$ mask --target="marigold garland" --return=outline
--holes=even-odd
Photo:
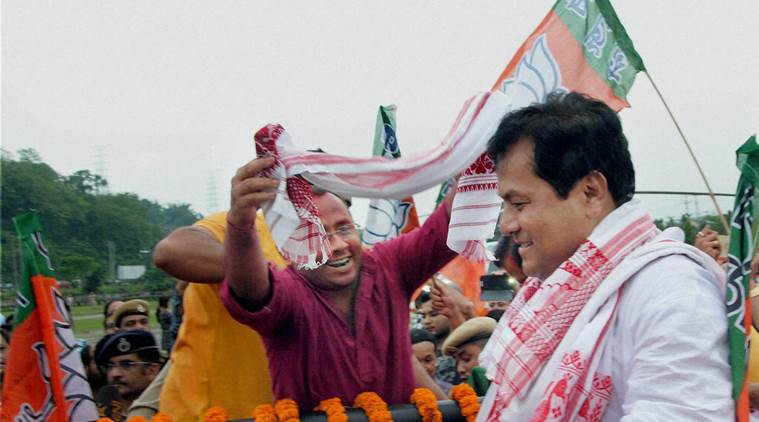
[[[277,417],[274,410],[273,406],[269,404],[260,404],[255,407],[253,411],[252,417],[257,422],[277,422]]]
[[[442,413],[439,409],[437,399],[432,391],[426,388],[415,388],[415,389],[410,398],[411,403],[415,404],[419,413],[422,418],[422,422],[443,422]]]
[[[151,422],[173,422],[173,420],[171,416],[165,413],[159,412],[158,412],[151,418]]]
[[[480,409],[480,405],[478,397],[475,391],[469,384],[462,383],[451,388],[450,397],[458,403],[461,413],[467,420],[467,422],[475,422],[476,416]]]
[[[114,422],[111,418],[105,417],[101,417],[97,419],[96,422]]]
[[[147,418],[146,418],[142,416],[132,416],[127,419],[127,422],[148,422]]]
[[[322,400],[318,406],[313,409],[316,411],[322,411],[326,413],[327,417],[327,422],[348,422],[348,417],[346,413],[345,408],[342,403],[339,397],[334,398]]]
[[[228,422],[228,415],[225,410],[221,407],[215,406],[217,407],[212,407],[207,410],[204,415],[203,420],[205,422]]]
[[[299,414],[298,407],[295,401],[291,399],[280,399],[275,402],[274,407],[274,411],[277,417],[279,422],[299,422]]]
[[[387,404],[378,394],[371,392],[363,392],[356,397],[354,403],[354,407],[362,408],[366,414],[370,422],[392,422],[392,415],[388,408]]]

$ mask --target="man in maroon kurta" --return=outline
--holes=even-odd
[[[256,330],[264,337],[276,398],[292,398],[304,409],[311,409],[324,399],[338,397],[351,404],[357,393],[373,390],[389,403],[407,403],[414,386],[408,330],[408,304],[413,291],[455,255],[445,244],[452,197],[447,199],[419,230],[375,246],[371,251],[363,251],[358,234],[345,204],[336,196],[328,193],[315,196],[314,201],[320,211],[322,223],[330,237],[330,257],[326,264],[314,270],[297,270],[291,267],[281,271],[268,266],[261,253],[253,226],[255,213],[260,204],[274,197],[268,190],[278,182],[256,177],[259,171],[272,165],[268,159],[256,159],[240,169],[233,180],[232,206],[228,215],[229,225],[225,247],[227,276],[222,287],[222,300],[233,317]]]

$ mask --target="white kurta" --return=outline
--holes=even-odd
[[[684,256],[674,255],[655,260],[625,284],[618,315],[610,333],[607,353],[611,353],[613,390],[611,399],[604,416],[604,421],[733,421],[734,405],[731,395],[732,385],[728,360],[726,309],[722,299],[724,292],[720,293],[711,273]]]
[[[732,385],[728,360],[726,311],[718,285],[712,273],[683,255],[670,255],[653,261],[625,283],[616,319],[610,331],[600,371],[611,374],[613,386],[611,399],[604,414],[603,421],[654,421],[674,422],[685,421],[734,421],[734,404],[731,394]],[[539,397],[520,396],[503,413],[502,421],[526,422],[533,413]],[[492,403],[494,389],[490,388],[477,420],[484,420]]]

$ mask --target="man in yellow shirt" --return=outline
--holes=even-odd
[[[220,406],[226,410],[230,419],[249,418],[255,405],[273,402],[268,364],[260,335],[234,320],[224,308],[219,295],[219,286],[224,277],[223,258],[223,244],[226,228],[226,213],[217,213],[199,221],[195,225],[175,230],[155,247],[154,264],[176,278],[191,282],[184,294],[184,319],[171,355],[171,368],[166,377],[160,398],[160,411],[171,415],[174,420],[200,420],[207,409],[213,406]],[[256,225],[267,258],[281,268],[287,264],[277,251],[263,217],[259,213]]]

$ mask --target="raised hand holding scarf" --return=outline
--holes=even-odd
[[[280,125],[268,125],[256,133],[256,150],[259,157],[272,155],[277,158],[275,165],[262,173],[262,177],[273,177],[281,180],[275,200],[265,205],[264,212],[273,236],[284,257],[297,266],[307,268],[316,268],[328,259],[328,240],[319,219],[318,211],[312,201],[312,192],[308,182],[332,192],[349,196],[381,198],[402,198],[436,185],[467,168],[459,181],[459,189],[453,204],[448,244],[451,249],[475,260],[483,261],[492,257],[485,247],[485,241],[493,232],[500,206],[500,200],[496,193],[496,178],[492,162],[484,153],[486,144],[511,105],[505,94],[498,92],[485,92],[467,100],[447,136],[437,148],[394,160],[378,157],[360,159],[327,154],[296,151],[289,136]]]

